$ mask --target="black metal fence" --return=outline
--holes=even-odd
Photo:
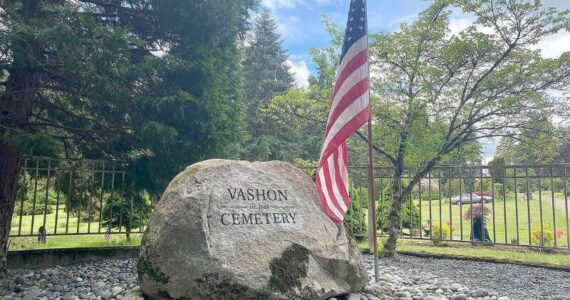
[[[99,160],[81,160],[59,159],[39,157],[29,157],[24,160],[23,168],[18,183],[16,203],[11,225],[10,236],[67,235],[102,234],[128,234],[143,231],[153,206],[150,196],[134,190],[133,182],[129,177],[126,171],[126,166],[123,162]]]
[[[403,237],[411,239],[428,239],[437,242],[454,241],[487,243],[546,248],[570,248],[569,204],[568,199],[570,195],[568,172],[570,164],[553,164],[551,165],[522,165],[498,167],[480,166],[444,166],[436,168],[413,188],[411,197],[405,201],[401,212],[402,218],[400,226]],[[369,229],[367,211],[367,167],[359,167],[351,166],[349,170],[351,181],[350,193],[352,201],[346,219],[356,237],[366,237]],[[389,211],[391,207],[392,184],[392,168],[375,168],[375,184],[377,199],[377,227],[380,234],[386,233],[389,225]],[[412,175],[406,174],[403,180],[404,186],[410,181]]]
[[[447,241],[475,242],[548,248],[570,248],[569,203],[570,189],[569,174],[570,164],[555,164],[551,165],[521,165],[496,168],[485,166],[445,166],[436,168],[413,188],[411,197],[405,201],[402,211],[401,233],[404,238]],[[11,236],[37,236],[44,232],[48,235],[125,234],[144,231],[153,205],[152,197],[144,192],[135,190],[124,163],[100,160],[72,160],[35,157],[25,158],[23,170],[18,182],[16,205],[12,221]],[[356,237],[366,238],[370,228],[368,218],[367,166],[350,166],[349,170],[351,203],[345,219]],[[388,216],[391,206],[392,188],[392,168],[377,167],[375,173],[375,186],[377,198],[377,228],[381,234],[387,231],[389,224]],[[411,174],[405,174],[403,181],[404,186],[411,180]]]

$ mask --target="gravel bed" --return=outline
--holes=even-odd
[[[513,265],[443,259],[429,259],[404,256],[393,258],[383,258],[379,260],[380,281],[377,283],[372,279],[361,293],[346,295],[337,299],[360,300],[400,299],[413,300],[428,300],[449,299],[456,300],[479,299],[483,300],[570,299],[570,273],[558,271]],[[39,299],[102,299],[141,300],[136,274],[136,259],[131,259],[121,260],[103,260],[93,263],[39,270],[10,270],[8,279],[0,280],[0,299],[26,300]],[[365,261],[369,270],[369,274],[373,277],[373,260],[371,256],[365,256]]]
[[[26,300],[39,299],[133,299],[131,295],[139,290],[136,272],[136,259],[116,260],[110,260],[103,260],[92,263],[38,270],[10,270],[8,279],[0,281],[0,299]]]
[[[433,259],[404,256],[399,256],[395,258],[383,258],[379,260],[380,269],[395,268],[399,270],[406,270],[406,274],[431,274],[440,279],[446,279],[463,284],[473,290],[482,289],[518,300],[535,299],[570,299],[570,272],[508,264],[497,264],[485,262],[445,259]],[[367,262],[372,266],[372,257],[366,257]]]

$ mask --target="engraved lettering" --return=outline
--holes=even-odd
[[[253,189],[248,189],[247,192],[248,196],[247,200],[251,201],[255,199],[255,196],[253,192]]]
[[[221,217],[221,223],[224,225],[230,225],[230,222],[224,222],[224,216],[228,216],[228,214],[222,214]]]
[[[232,200],[235,199],[236,194],[237,190],[237,188],[235,188],[234,187],[233,192],[232,194],[232,189],[229,188],[227,189],[229,193]]]
[[[278,190],[279,196],[280,201],[283,201],[283,198],[286,202],[288,200],[287,196],[287,192],[285,189],[284,191]]]
[[[253,214],[245,215],[247,214],[242,214],[242,223],[240,224],[244,225],[249,224],[253,224],[252,215]]]
[[[273,213],[273,219],[275,224],[279,224],[283,222],[281,220],[280,217],[280,213]]]
[[[267,197],[270,201],[274,201],[277,200],[277,193],[273,190],[268,190],[267,193]]]
[[[296,224],[294,223],[296,223],[295,219],[296,213],[288,213],[288,214],[291,218],[292,219],[292,223]]]
[[[232,214],[233,225],[240,225],[239,220],[239,214]]]

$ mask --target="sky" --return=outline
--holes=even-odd
[[[269,11],[278,24],[278,29],[284,40],[284,48],[290,55],[289,64],[295,75],[297,86],[305,88],[308,84],[308,79],[314,68],[308,55],[309,49],[326,46],[329,42],[329,36],[322,23],[322,16],[325,15],[335,23],[344,28],[348,12],[349,0],[261,0],[261,6]],[[414,21],[419,13],[429,6],[430,1],[420,0],[368,0],[368,8],[369,28],[370,32],[392,32],[398,30],[400,24]],[[570,32],[564,31],[551,36],[540,42],[537,47],[541,49],[543,57],[555,58],[570,50]],[[475,17],[454,11],[450,19],[450,28],[454,34],[471,25]],[[497,141],[483,141],[483,156],[485,163],[491,159],[496,151]],[[543,0],[543,5],[549,7],[555,7],[560,10],[570,9],[570,0]]]
[[[284,47],[290,55],[290,64],[295,75],[298,86],[307,86],[309,74],[314,70],[308,54],[309,49],[322,47],[328,45],[329,37],[322,23],[322,16],[325,15],[334,22],[342,27],[345,26],[350,0],[261,0],[262,8],[268,9],[278,24],[278,29],[284,40]],[[369,27],[371,32],[392,32],[398,29],[401,23],[414,21],[418,14],[428,6],[430,2],[423,0],[368,0]],[[566,51],[570,51],[570,33],[564,31],[541,42],[539,46],[543,51],[543,55],[549,57],[556,57]],[[452,15],[450,25],[453,32],[458,32],[471,24],[474,18],[457,12]],[[570,0],[543,0],[544,6],[551,6],[561,9],[570,9]]]

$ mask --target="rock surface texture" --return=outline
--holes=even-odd
[[[218,160],[209,160],[191,166],[172,180],[152,215],[148,230],[143,238],[138,267],[138,271],[141,290],[145,296],[159,299],[322,299],[339,294],[358,291],[369,281],[368,274],[357,246],[342,226],[338,227],[323,213],[312,181],[300,170],[289,164],[281,162],[253,162]]]

